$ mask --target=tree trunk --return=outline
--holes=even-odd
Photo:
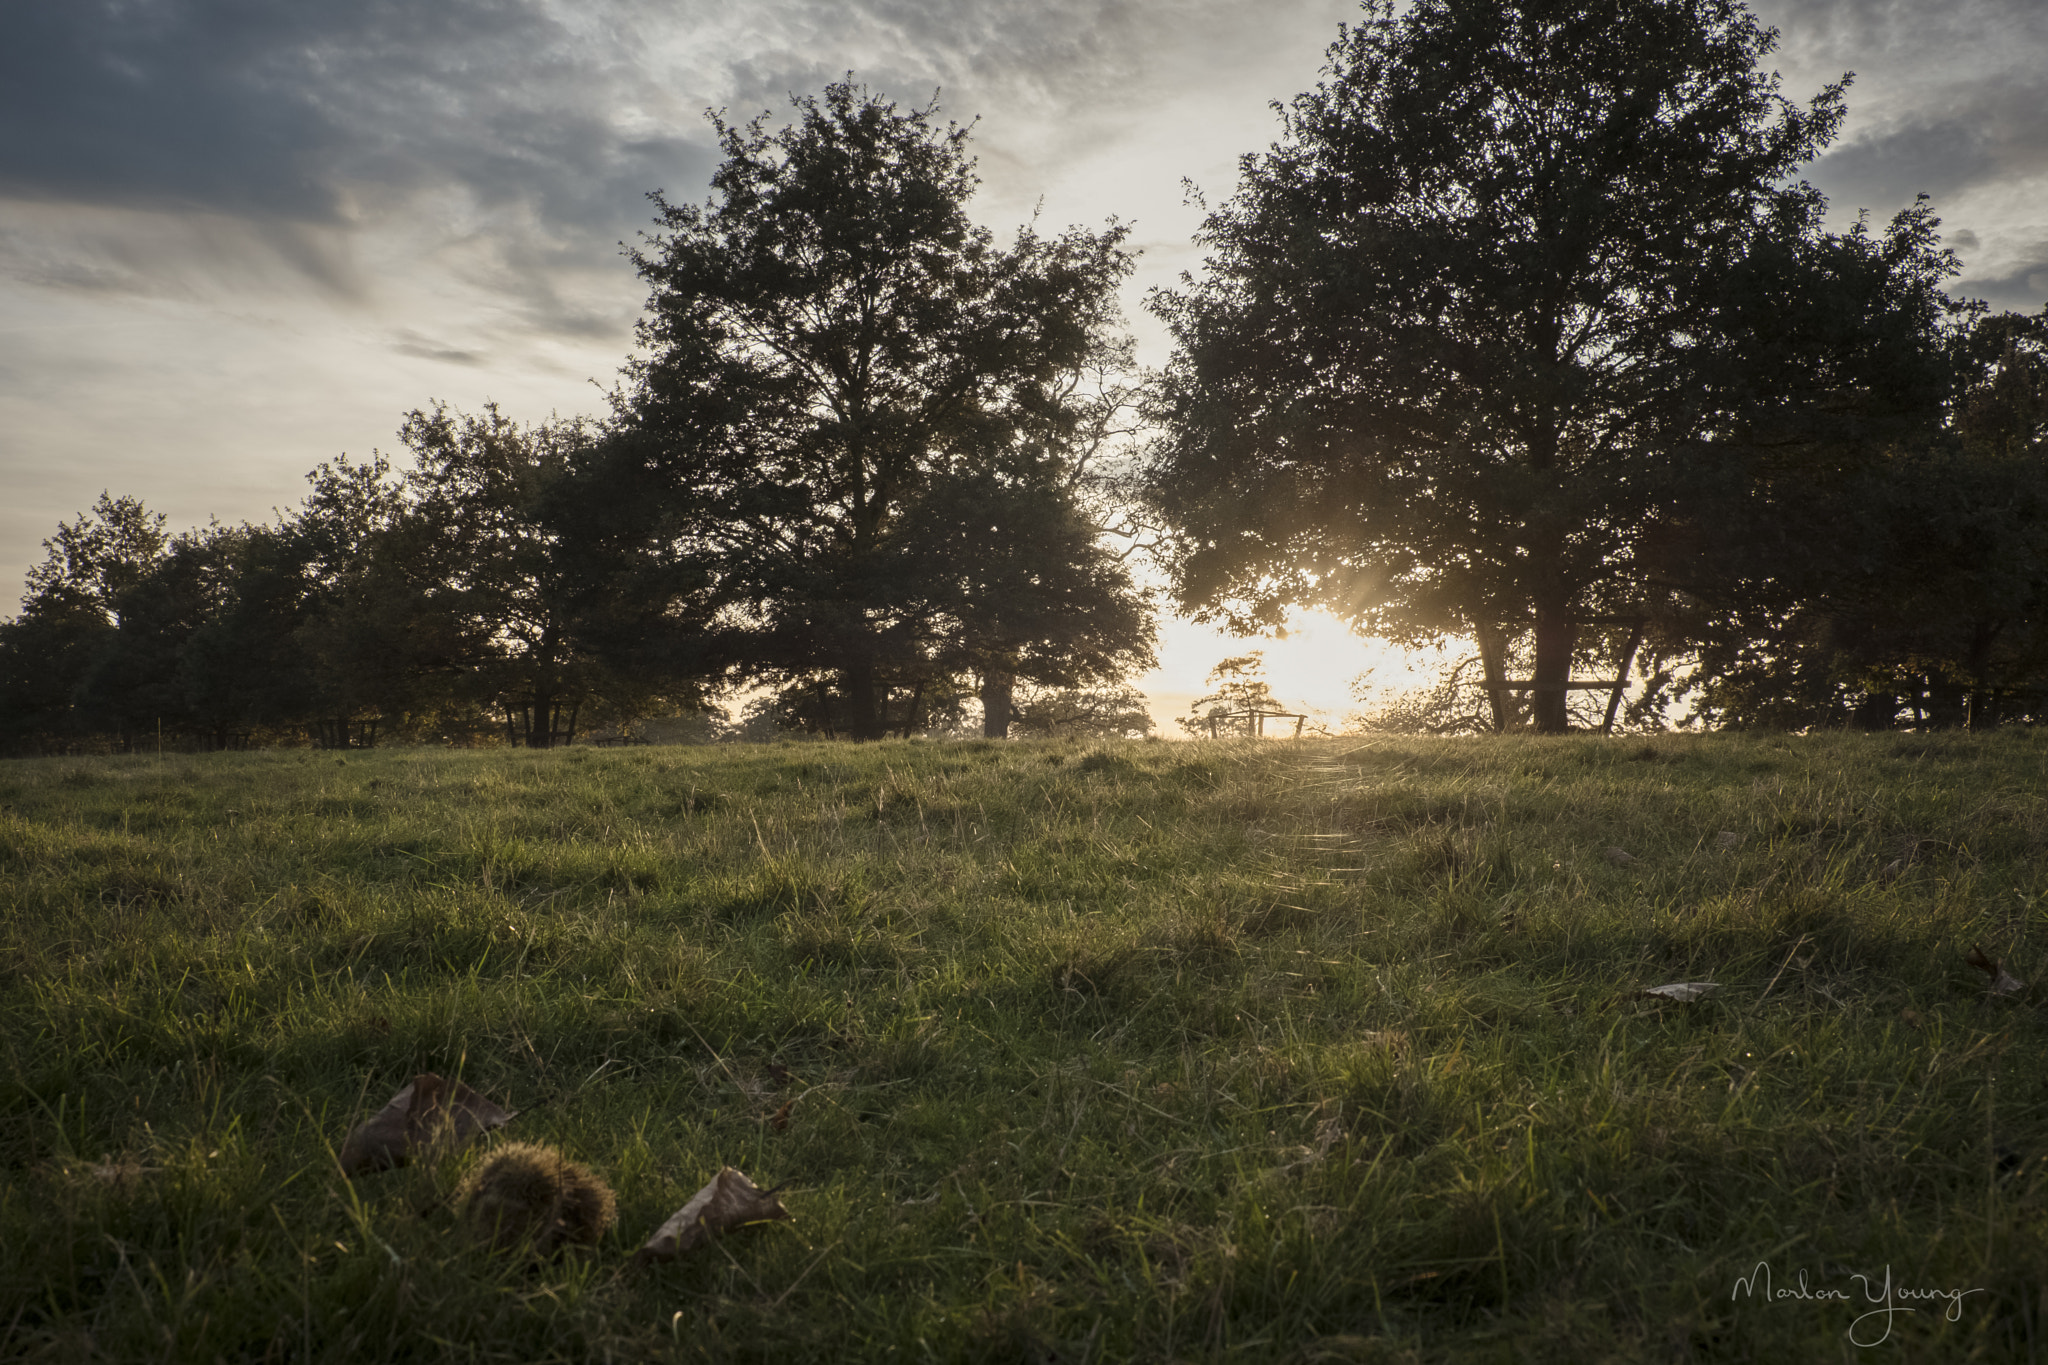
[[[1899,699],[1892,691],[1868,692],[1857,702],[1852,711],[1852,723],[1859,729],[1865,731],[1878,731],[1890,729],[1899,709]]]
[[[1015,674],[993,671],[984,674],[980,691],[980,698],[984,711],[984,737],[992,739],[1008,739],[1013,713]]]
[[[1560,604],[1538,602],[1536,610],[1532,710],[1535,732],[1543,734],[1563,734],[1569,730],[1568,693],[1564,685],[1569,682],[1575,638],[1575,624],[1568,609]]]
[[[1632,628],[1628,642],[1620,657],[1615,684],[1610,696],[1602,727],[1602,735],[1611,735],[1621,702],[1626,690],[1630,670],[1634,657],[1642,642],[1645,631],[1644,625],[1639,621]]]
[[[1474,633],[1481,659],[1483,679],[1487,687],[1493,728],[1496,733],[1505,733],[1518,718],[1518,708],[1512,695],[1504,687],[1507,634],[1501,627],[1489,624],[1475,626]]]
[[[920,678],[914,685],[907,703],[900,734],[906,741],[914,731],[922,728],[922,710],[927,682]]]
[[[848,708],[851,712],[849,732],[855,740],[878,740],[885,736],[878,700],[874,665],[864,661],[847,669],[845,675],[845,690]]]
[[[1980,623],[1973,629],[1966,665],[1972,683],[1966,700],[1965,724],[1973,731],[1995,727],[1998,721],[1994,696],[1989,683],[1989,667],[1992,650],[2004,625]]]

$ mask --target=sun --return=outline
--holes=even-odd
[[[1173,739],[1183,736],[1174,719],[1188,714],[1192,702],[1207,691],[1206,674],[1223,658],[1259,651],[1265,659],[1265,677],[1277,698],[1308,713],[1311,723],[1339,729],[1348,713],[1362,708],[1353,684],[1370,670],[1373,691],[1404,689],[1430,683],[1450,656],[1434,651],[1411,652],[1390,644],[1357,635],[1327,611],[1315,610],[1291,613],[1279,638],[1239,637],[1179,617],[1161,620],[1158,667],[1134,681],[1147,697],[1148,707],[1160,735]]]

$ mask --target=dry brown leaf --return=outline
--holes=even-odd
[[[1662,985],[1645,989],[1643,993],[1682,1002],[1696,1001],[1717,992],[1720,988],[1719,982],[1682,982]]]
[[[1609,861],[1619,866],[1633,866],[1640,862],[1637,858],[1618,846],[1611,846],[1603,850],[1603,856]]]
[[[459,1146],[481,1133],[501,1127],[516,1116],[459,1081],[450,1082],[435,1073],[421,1073],[395,1094],[382,1109],[355,1127],[344,1140],[339,1159],[344,1174],[349,1178],[406,1164],[414,1154],[440,1145]]]
[[[770,1125],[773,1130],[778,1132],[785,1131],[788,1127],[794,1099],[784,1103],[769,1120]]]
[[[1994,995],[2013,995],[2025,990],[2024,983],[2006,971],[2002,963],[1983,954],[1981,948],[1973,945],[1965,962],[1992,978],[1987,991]]]
[[[1743,841],[1743,836],[1737,832],[1724,830],[1715,835],[1714,845],[1718,850],[1727,851],[1733,850],[1739,847]]]
[[[1909,1007],[1901,1011],[1901,1019],[1912,1028],[1919,1029],[1924,1028],[1924,1018],[1918,1011]]]
[[[792,1217],[771,1190],[760,1190],[749,1178],[732,1167],[725,1167],[664,1224],[636,1254],[636,1261],[672,1261],[706,1243],[712,1238],[742,1226]]]

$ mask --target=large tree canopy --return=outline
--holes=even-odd
[[[933,108],[904,111],[847,83],[797,101],[798,122],[771,132],[764,116],[740,127],[713,116],[725,155],[707,205],[674,204],[657,193],[661,230],[633,259],[654,288],[621,418],[646,478],[692,514],[688,545],[712,577],[726,656],[735,673],[792,688],[816,728],[871,738],[904,723],[963,672],[978,675],[997,730],[1015,677],[1066,687],[1119,676],[1149,657],[1151,618],[1123,569],[1097,543],[1074,492],[1076,457],[1097,412],[1077,397],[1072,379],[1115,349],[1115,289],[1131,268],[1121,226],[1048,238],[1026,228],[1005,248],[964,211],[976,183],[963,127],[939,124]]]
[[[1367,0],[1365,21],[1341,33],[1319,85],[1281,109],[1283,138],[1269,153],[1244,158],[1240,191],[1205,220],[1206,274],[1151,300],[1178,345],[1161,385],[1150,497],[1179,534],[1170,551],[1175,587],[1184,604],[1242,627],[1272,622],[1292,603],[1328,604],[1376,633],[1405,640],[1471,632],[1496,662],[1518,635],[1533,634],[1535,726],[1563,730],[1573,649],[1586,625],[1646,610],[1665,591],[1663,544],[1704,506],[1733,502],[1759,451],[1789,446],[1814,461],[1814,415],[1856,410],[1865,450],[1905,413],[1939,409],[1938,283],[1948,268],[1924,206],[1907,211],[1881,239],[1825,232],[1819,195],[1789,179],[1830,137],[1842,118],[1841,83],[1796,106],[1757,65],[1776,38],[1732,0],[1419,0],[1397,16],[1393,0]]]

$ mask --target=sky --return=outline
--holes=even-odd
[[[1143,256],[1124,303],[1145,364],[1163,363],[1167,344],[1141,298],[1200,265],[1185,180],[1219,203],[1235,186],[1237,157],[1267,147],[1278,130],[1271,104],[1311,86],[1339,24],[1358,12],[1348,0],[166,0],[0,0],[0,580],[0,612],[51,532],[106,490],[138,497],[177,527],[262,519],[301,500],[307,470],[338,455],[401,454],[394,434],[407,410],[440,400],[471,411],[492,400],[523,420],[599,410],[629,351],[646,292],[620,248],[652,223],[648,191],[701,200],[716,159],[706,108],[786,122],[791,96],[851,73],[871,89],[975,124],[982,187],[971,212],[1001,234],[1037,214],[1043,228],[1125,219]],[[1797,101],[1854,70],[1844,133],[1807,175],[1829,197],[1838,227],[1868,209],[1875,226],[1927,192],[1966,269],[1951,291],[2031,313],[2048,301],[2048,2],[2033,0],[1755,0],[1754,11],[1783,35],[1772,63]],[[1139,680],[1167,728],[1222,656],[1263,646],[1275,691],[1335,722],[1351,704],[1349,678],[1370,666],[1383,683],[1404,664],[1325,617],[1296,620],[1287,640],[1241,642],[1169,617],[1158,670]]]

